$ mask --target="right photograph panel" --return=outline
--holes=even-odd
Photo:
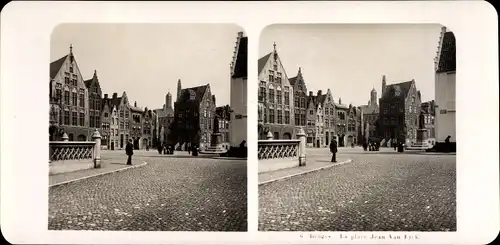
[[[258,70],[258,137],[259,231],[456,231],[456,131],[455,102],[456,72],[455,37],[452,31],[439,24],[281,24],[266,27],[260,36]]]

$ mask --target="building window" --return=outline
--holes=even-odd
[[[69,125],[69,112],[70,111],[66,110],[64,112],[64,123],[62,124],[66,125]]]
[[[83,113],[79,113],[80,117],[79,118],[79,126],[84,126],[84,124],[85,114]]]
[[[278,110],[277,113],[277,122],[278,124],[282,124],[283,122],[282,114],[282,110]]]
[[[295,125],[300,125],[300,119],[299,114],[295,114]]]
[[[273,70],[275,70],[275,72],[278,68],[277,64],[274,64],[273,66]]]
[[[275,123],[275,118],[274,109],[269,109],[269,123]]]
[[[285,111],[285,124],[290,124],[290,111]]]
[[[124,128],[124,123],[122,122],[120,122],[119,127],[122,131]]]
[[[106,118],[108,117],[108,113],[106,111],[104,114],[105,119]]]
[[[77,106],[77,93],[76,92],[72,92],[72,104],[73,106]]]
[[[65,77],[65,84],[68,85],[70,84],[70,80],[69,77]]]
[[[59,102],[62,98],[62,90],[59,88],[57,88],[56,91],[56,98]]]
[[[282,104],[282,98],[281,91],[277,90],[277,95],[276,93],[277,100],[277,104]]]
[[[259,95],[258,100],[261,102],[265,101],[266,95],[266,91],[265,87],[260,87],[259,90]]]
[[[78,112],[75,111],[71,112],[71,125],[76,126],[78,122],[77,119],[77,113]]]
[[[269,101],[270,103],[274,103],[275,97],[274,89],[269,89]]]
[[[95,118],[96,124],[95,122],[95,127],[100,127],[101,123],[100,122],[100,118],[101,117],[97,116]]]
[[[274,73],[271,69],[269,72],[269,82],[274,82]]]
[[[263,120],[265,124],[266,122],[267,124],[268,120],[267,114],[268,116],[267,111],[264,107],[263,114]]]
[[[284,94],[284,101],[285,99],[284,103],[285,105],[289,105],[290,100],[289,97],[290,93],[289,91],[285,91]]]
[[[64,96],[64,100],[66,105],[69,105],[70,103],[70,95],[69,91],[65,91]]]
[[[79,94],[80,100],[79,101],[80,107],[85,107],[84,104],[85,100],[84,99],[84,94],[82,93]]]
[[[312,115],[313,115],[313,110],[309,110],[309,114]]]
[[[127,111],[125,111],[125,118],[128,119],[129,117],[129,112]]]
[[[298,93],[296,93],[295,96],[294,101],[294,105],[295,107],[299,107],[300,98],[299,97]]]

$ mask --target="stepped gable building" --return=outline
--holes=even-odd
[[[156,125],[157,139],[159,144],[167,144],[168,135],[170,134],[170,126],[174,119],[174,109],[172,106],[172,95],[169,91],[165,97],[165,103],[161,109],[155,109],[154,112],[156,113],[157,119],[157,127]],[[180,81],[179,79],[178,84]]]
[[[346,146],[346,139],[348,131],[347,125],[348,121],[349,106],[342,104],[342,100],[340,97],[339,100],[338,104],[335,104],[335,110],[337,115],[336,120],[336,137],[337,143],[339,147],[342,147]]]
[[[118,123],[118,145],[114,148],[124,149],[127,142],[130,137],[130,119],[131,115],[130,106],[126,92],[123,92],[122,96],[118,98],[117,93],[113,93],[112,102],[117,110],[118,116],[117,115]]]
[[[111,98],[105,93],[102,102],[102,111],[101,109],[102,118],[101,116],[103,134],[107,136],[106,144],[107,148],[111,150],[120,149],[120,138],[119,133],[123,132],[123,130],[119,130],[120,121],[118,112],[121,100],[121,97],[117,97],[117,93],[114,93]],[[106,145],[102,143],[103,146]]]
[[[175,134],[178,145],[184,151],[187,143],[198,144],[201,150],[210,146],[211,136],[213,132],[213,125],[215,113],[215,96],[212,95],[209,83],[208,84],[200,86],[182,89],[179,82],[178,87],[179,94],[174,106],[174,112],[175,130],[170,131]]]
[[[306,127],[306,112],[308,108],[308,104],[307,103],[308,99],[307,88],[305,84],[301,70],[301,68],[299,67],[297,76],[293,77],[289,79],[290,84],[293,89],[294,93],[294,117],[295,127],[299,126]]]
[[[351,146],[352,144],[356,145],[360,144],[359,143],[358,139],[360,139],[361,131],[362,110],[358,107],[354,106],[351,103],[347,112],[347,131],[345,145],[347,146]]]
[[[451,136],[450,142],[456,142],[456,42],[454,34],[446,29],[446,27],[442,27],[437,54],[435,60],[435,100],[437,111],[435,119],[435,137],[437,142],[444,142],[447,136]]]
[[[421,112],[423,113],[424,117],[424,121],[425,127],[427,130],[428,135],[427,136],[428,139],[435,139],[436,135],[435,134],[435,124],[436,108],[436,104],[434,100],[430,101],[424,102],[421,103]]]
[[[268,133],[271,132],[275,139],[294,139],[296,134],[295,129],[293,88],[290,83],[276,49],[276,44],[274,44],[274,50],[258,60],[259,87],[258,97],[259,123],[259,139],[265,139]]]
[[[134,149],[140,149],[140,141],[142,134],[142,125],[143,109],[137,106],[137,102],[135,101],[133,106],[130,106],[130,111],[131,115],[129,123],[130,123],[130,137],[131,137],[133,141]]]
[[[146,107],[142,113],[141,128],[142,129],[141,136],[139,144],[139,149],[145,149],[150,148],[152,147],[153,139],[154,112]]]
[[[318,95],[321,95],[319,101],[322,105],[323,111],[323,120],[324,136],[325,138],[323,142],[325,147],[329,146],[330,142],[335,136],[336,129],[335,124],[336,120],[335,107],[335,103],[330,89],[327,89],[327,90],[326,94],[322,94],[322,90],[318,91]]]
[[[221,141],[222,145],[224,148],[229,149],[230,145],[230,138],[229,134],[230,134],[229,130],[230,120],[230,115],[231,111],[229,105],[224,105],[226,106],[216,107],[216,114],[219,119],[219,131],[221,134]]]
[[[307,121],[306,130],[305,130],[307,137],[307,145],[310,147],[324,147],[328,146],[331,140],[335,135],[335,107],[332,95],[329,88],[325,94],[320,89],[315,96],[312,91],[309,92],[308,99],[307,116],[306,114]]]
[[[89,128],[101,128],[101,111],[102,107],[101,105],[102,97],[102,93],[100,85],[98,79],[96,70],[94,70],[94,74],[92,78],[84,81],[86,87],[88,91],[89,114]]]
[[[239,32],[236,43],[234,53],[230,67],[231,72],[230,87],[230,121],[229,128],[230,145],[233,147],[239,147],[242,142],[247,140],[247,74],[248,52],[248,37],[243,36],[243,32]]]
[[[93,129],[89,127],[89,93],[84,82],[73,52],[72,46],[71,46],[68,54],[50,63],[50,88],[49,92],[51,109],[51,117],[50,121],[51,125],[49,129],[50,136],[50,140],[61,140],[64,133],[69,137],[69,141],[83,141],[90,140],[93,133]]]
[[[310,90],[307,99],[307,113],[306,117],[307,123],[305,131],[306,135],[306,145],[309,147],[319,147],[322,135],[322,128],[318,123],[318,119],[319,115],[317,115],[318,111],[318,96],[311,91]]]
[[[379,115],[379,108],[378,101],[377,92],[374,87],[370,93],[370,99],[367,105],[360,106],[362,110],[363,124],[362,131],[364,141],[376,140],[377,136],[377,126],[376,126]],[[385,80],[385,75],[382,79]]]
[[[416,138],[418,126],[418,118],[420,113],[421,101],[420,91],[417,90],[415,81],[413,80],[396,84],[386,85],[385,77],[384,75],[382,83],[382,89],[383,93],[379,101],[380,109],[379,116],[380,132],[384,142],[395,139],[408,145],[416,141]]]

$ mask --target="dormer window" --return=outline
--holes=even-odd
[[[190,101],[191,100],[195,100],[196,99],[196,95],[194,91],[193,90],[189,90]]]
[[[73,67],[72,64],[69,68],[70,73],[73,73]]]

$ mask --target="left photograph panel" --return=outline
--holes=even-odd
[[[246,141],[247,55],[248,38],[240,26],[228,24],[61,24],[53,30],[51,38],[49,95],[50,99],[49,134],[49,197],[48,230],[111,230],[146,231],[247,231],[247,145]]]

